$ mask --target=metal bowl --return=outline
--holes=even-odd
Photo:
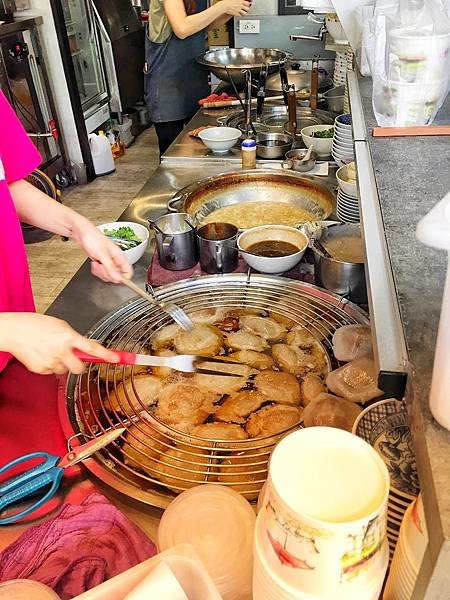
[[[278,159],[283,157],[292,146],[293,140],[292,136],[280,133],[259,133],[256,138],[256,153],[258,157],[266,159]]]
[[[269,74],[275,72],[279,65],[283,65],[291,55],[281,50],[275,49],[251,48],[223,48],[225,49],[210,50],[196,58],[197,62],[207,68],[220,79],[227,82],[231,82],[230,76],[236,84],[245,83],[245,74],[242,70],[250,70],[253,76],[257,77],[262,65],[267,65]]]
[[[324,184],[288,171],[279,172],[269,169],[254,170],[226,173],[198,181],[180,190],[168,203],[168,209],[173,212],[178,211],[185,212],[191,215],[195,224],[201,224],[211,213],[225,206],[245,203],[286,202],[313,215],[312,220],[324,220],[333,212],[334,192]],[[254,222],[252,226],[267,224],[266,222]]]
[[[308,172],[315,166],[317,158],[317,154],[313,151],[310,157],[306,162],[302,162],[302,158],[307,154],[308,149],[294,149],[287,152],[285,156],[286,160],[282,167],[290,168],[294,171],[301,172]]]

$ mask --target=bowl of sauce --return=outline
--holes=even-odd
[[[299,263],[305,252],[308,245],[308,239],[303,233],[292,227],[277,225],[266,225],[248,229],[241,234],[238,239],[238,248],[248,265],[260,272],[271,274],[279,274],[289,270]]]

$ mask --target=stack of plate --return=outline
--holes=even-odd
[[[405,513],[400,530],[400,535],[393,559],[389,576],[384,594],[384,600],[409,600],[412,596],[415,584],[425,551],[428,544],[428,537],[421,496],[419,496],[416,501],[411,504]]]
[[[353,433],[370,443],[383,459],[388,469],[391,481],[387,515],[387,536],[389,543],[391,560],[396,546],[403,517],[410,504],[415,500],[420,491],[407,413],[402,403],[392,398],[375,403],[362,412],[355,421],[353,428]]]
[[[334,74],[333,79],[334,87],[347,84],[346,83],[347,59],[345,50],[344,52],[337,51],[336,53]]]
[[[359,203],[358,197],[354,197],[347,194],[340,188],[337,195],[337,215],[340,220],[346,223],[356,223],[360,222],[360,218]]]
[[[346,113],[335,118],[334,133],[332,145],[332,155],[335,161],[340,167],[354,160],[354,155],[353,140],[351,114]]]

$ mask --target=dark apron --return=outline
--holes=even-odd
[[[145,77],[145,96],[152,122],[167,122],[187,119],[194,115],[198,108],[198,100],[209,95],[210,91],[207,70],[196,62],[196,57],[205,52],[205,32],[201,31],[185,39],[179,39],[173,32],[164,43],[155,43],[149,40],[146,34],[145,57],[148,71]],[[199,11],[206,9],[206,0],[197,1]]]

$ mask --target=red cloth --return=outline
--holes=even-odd
[[[160,264],[156,253],[154,253],[151,264],[148,269],[147,274],[147,279],[148,283],[155,287],[194,277],[209,275],[202,270],[199,263],[190,269],[179,271],[172,271],[163,268]],[[310,283],[314,283],[313,265],[305,263],[301,263],[289,271],[282,275],[288,278],[304,281]],[[240,256],[238,266],[233,273],[247,273],[249,268],[246,262]]]
[[[2,234],[0,238],[0,312],[30,312],[35,310],[30,281],[27,261],[21,227],[9,189],[8,184],[24,178],[41,163],[41,158],[35,147],[26,134],[19,120],[0,91],[0,122],[2,126],[2,133],[0,137],[0,223],[2,227]],[[0,352],[0,371],[4,368],[12,356],[8,353]]]
[[[57,516],[40,525],[29,528],[22,536],[0,553],[0,581],[22,578],[35,580],[52,587],[62,600],[70,599],[96,586],[156,554],[156,548],[152,541],[145,536],[143,532],[100,494],[94,491],[79,505],[64,505]]]
[[[58,379],[52,375],[40,375],[29,372],[22,364],[16,361],[11,361],[4,371],[0,375],[0,466],[24,454],[36,451],[44,451],[61,456],[67,454],[67,444],[60,425],[57,406],[58,396]]]

